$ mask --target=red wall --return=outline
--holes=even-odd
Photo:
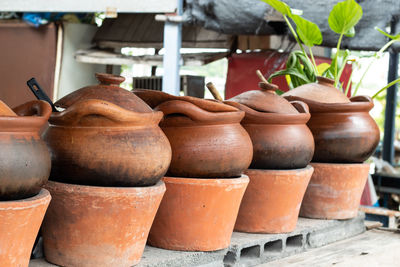
[[[228,68],[227,79],[225,89],[225,99],[228,99],[236,95],[246,91],[259,89],[258,86],[259,79],[256,74],[256,70],[259,69],[267,77],[274,72],[275,67],[282,70],[285,66],[286,58],[285,54],[272,51],[264,51],[262,52],[258,52],[235,54],[228,58]],[[279,86],[282,91],[286,91],[289,89],[286,82],[286,80],[283,76],[273,79],[273,83]],[[346,87],[351,72],[350,64],[343,72],[341,80]],[[315,60],[317,65],[325,62],[330,63],[332,59],[321,57],[316,57]]]

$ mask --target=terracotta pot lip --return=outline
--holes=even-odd
[[[74,184],[52,181],[49,180],[45,186],[45,188],[51,191],[55,191],[62,192],[78,194],[100,196],[110,196],[132,195],[136,195],[139,197],[146,198],[149,194],[153,194],[157,195],[165,191],[165,186],[164,182],[160,180],[156,184],[151,186],[135,187],[112,187],[94,186]]]
[[[264,172],[272,174],[281,174],[285,175],[293,173],[304,172],[309,172],[310,170],[314,170],[313,166],[310,164],[307,165],[307,166],[303,168],[291,169],[278,169],[280,170],[274,169],[248,169],[244,172],[246,173],[251,172]]]
[[[175,177],[164,177],[162,180],[167,184],[182,184],[205,185],[221,185],[219,184],[227,185],[242,184],[246,184],[249,182],[249,178],[247,175],[243,174],[242,173],[241,177],[231,178],[197,178]]]
[[[21,210],[24,209],[29,209],[50,202],[51,196],[49,191],[43,188],[42,188],[40,192],[36,195],[35,196],[23,199],[15,200],[4,201],[0,201],[0,210],[17,209]]]
[[[370,163],[362,162],[364,163],[332,163],[314,162],[310,162],[311,167],[312,166],[321,167],[335,168],[350,167],[355,167],[353,168],[360,167],[370,167]]]
[[[312,116],[308,113],[291,114],[273,113],[268,113],[260,114],[260,116],[247,113],[246,113],[245,117],[242,121],[242,124],[263,124],[268,125],[272,124],[281,125],[287,125],[306,124]]]
[[[253,109],[243,104],[237,102],[231,101],[225,101],[226,105],[231,105],[246,113],[243,120],[242,119],[242,124],[277,124],[281,125],[296,124],[303,124],[307,123],[311,116],[309,113],[277,113],[261,112]]]
[[[3,116],[1,117],[0,118],[0,133],[5,132],[33,132],[38,133],[41,128],[47,121],[47,119],[43,117],[37,116],[25,116],[9,117]]]
[[[295,96],[286,96],[284,97],[290,101],[294,100],[298,100],[303,102],[307,104],[309,108],[311,113],[331,113],[354,112],[361,112],[370,111],[374,106],[373,102],[369,97],[365,96],[358,96],[353,99],[359,99],[348,103],[325,103],[319,102],[304,98]],[[359,101],[361,97],[365,101]]]

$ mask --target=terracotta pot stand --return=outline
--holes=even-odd
[[[357,216],[359,206],[362,193],[365,186],[369,170],[369,164],[344,164],[322,163],[310,163],[315,168],[309,185],[305,194],[303,202],[301,207],[300,216],[305,217],[321,219],[349,219]]]
[[[41,224],[45,213],[51,199],[51,197],[48,191],[43,188],[36,196],[20,200],[10,201],[0,201],[0,266],[14,266],[27,267],[29,263],[31,251]]]
[[[229,245],[234,225],[242,198],[250,178],[243,174],[240,178],[218,179],[175,178],[169,177],[164,178],[167,190],[150,231],[148,243],[153,246],[161,248],[173,250],[194,251],[212,251],[227,248]]]
[[[295,229],[302,200],[313,171],[311,165],[301,169],[283,170],[271,170],[249,169],[244,173],[249,176],[250,180],[249,184],[242,201],[235,227],[235,231],[254,233],[285,233],[293,231]]]
[[[66,266],[131,266],[139,262],[144,249],[148,234],[155,215],[165,190],[164,182],[158,182],[155,186],[143,187],[102,187],[75,185],[49,181],[46,187],[52,194],[53,200],[45,217],[42,230],[45,256],[46,260],[57,265]]]

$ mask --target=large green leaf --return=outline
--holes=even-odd
[[[331,29],[335,32],[339,34],[346,34],[352,33],[352,29],[358,22],[362,18],[363,12],[361,6],[353,0],[345,0],[347,1],[340,2],[335,5],[331,11],[328,20],[329,25]]]
[[[268,4],[283,15],[290,16],[291,16],[291,10],[289,6],[285,3],[281,1],[277,0],[261,0],[264,2]]]
[[[299,37],[305,45],[311,47],[315,45],[320,45],[322,42],[322,36],[321,32],[319,28],[316,24],[297,15],[292,15],[291,17],[294,22],[295,22],[296,26],[296,31]]]

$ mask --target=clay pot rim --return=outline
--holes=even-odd
[[[276,175],[280,175],[282,174],[286,175],[289,173],[307,172],[315,170],[314,169],[310,162],[306,167],[302,168],[290,169],[249,169],[245,171],[245,173],[249,171],[249,172],[253,171],[262,172],[267,172],[270,174]]]
[[[295,96],[285,96],[286,99],[290,101],[298,100],[303,102],[307,104],[309,108],[311,113],[332,113],[355,112],[367,112],[371,110],[374,106],[372,99],[368,96],[357,96],[350,98],[351,102],[347,103],[325,103],[319,102],[304,98]]]
[[[47,102],[39,100],[35,100],[23,104],[13,109],[17,114],[19,116],[0,116],[0,133],[9,132],[31,132],[38,133],[42,127],[47,121],[51,113],[51,107]],[[30,111],[36,108],[41,108],[41,115],[34,115],[24,116],[23,113],[26,112],[32,112]]]
[[[150,186],[136,187],[117,187],[95,186],[83,185],[66,183],[53,181],[49,180],[45,186],[45,188],[49,188],[53,192],[66,192],[74,194],[90,195],[99,196],[118,196],[122,194],[125,195],[135,195],[142,198],[148,198],[149,194],[151,195],[155,195],[159,194],[165,190],[165,184],[162,180],[158,181],[155,185]]]
[[[245,105],[232,101],[225,101],[226,104],[235,106],[237,108],[245,112],[245,116],[241,123],[244,124],[274,124],[281,125],[302,124],[306,124],[311,117],[310,113],[274,113],[260,112],[248,107]]]
[[[231,178],[197,178],[175,177],[170,177],[166,176],[161,179],[166,183],[171,184],[184,184],[201,185],[199,186],[208,185],[224,184],[227,185],[242,184],[246,184],[249,182],[249,178],[247,175],[243,174],[239,177]]]
[[[362,162],[364,163],[332,163],[314,162],[310,162],[311,167],[312,166],[323,167],[335,168],[352,167],[364,166],[370,168],[371,163]]]
[[[50,193],[47,189],[42,188],[40,192],[34,196],[28,198],[15,200],[0,201],[0,210],[17,209],[21,210],[22,209],[29,209],[37,206],[42,205],[50,201],[51,197]]]
[[[182,117],[188,118],[188,123],[180,122],[172,123],[171,126],[176,127],[181,124],[183,126],[189,124],[193,127],[193,124],[198,125],[217,125],[239,123],[245,117],[245,112],[235,108],[235,111],[211,112],[203,109],[199,107],[192,103],[180,100],[170,100],[164,102],[157,106],[154,110],[162,111],[165,117],[164,120],[169,120],[168,115],[173,115],[175,114],[182,115]],[[169,125],[166,127],[170,127]]]
[[[143,112],[137,112],[126,109],[105,100],[93,99],[84,99],[73,104],[62,112],[53,112],[49,118],[49,122],[51,125],[68,127],[94,127],[99,128],[118,127],[141,126],[154,126],[159,124],[163,116],[163,113],[159,111]],[[104,123],[100,124],[96,121],[93,123],[80,124],[80,120],[86,116],[90,116],[91,115],[103,116],[104,120]]]

